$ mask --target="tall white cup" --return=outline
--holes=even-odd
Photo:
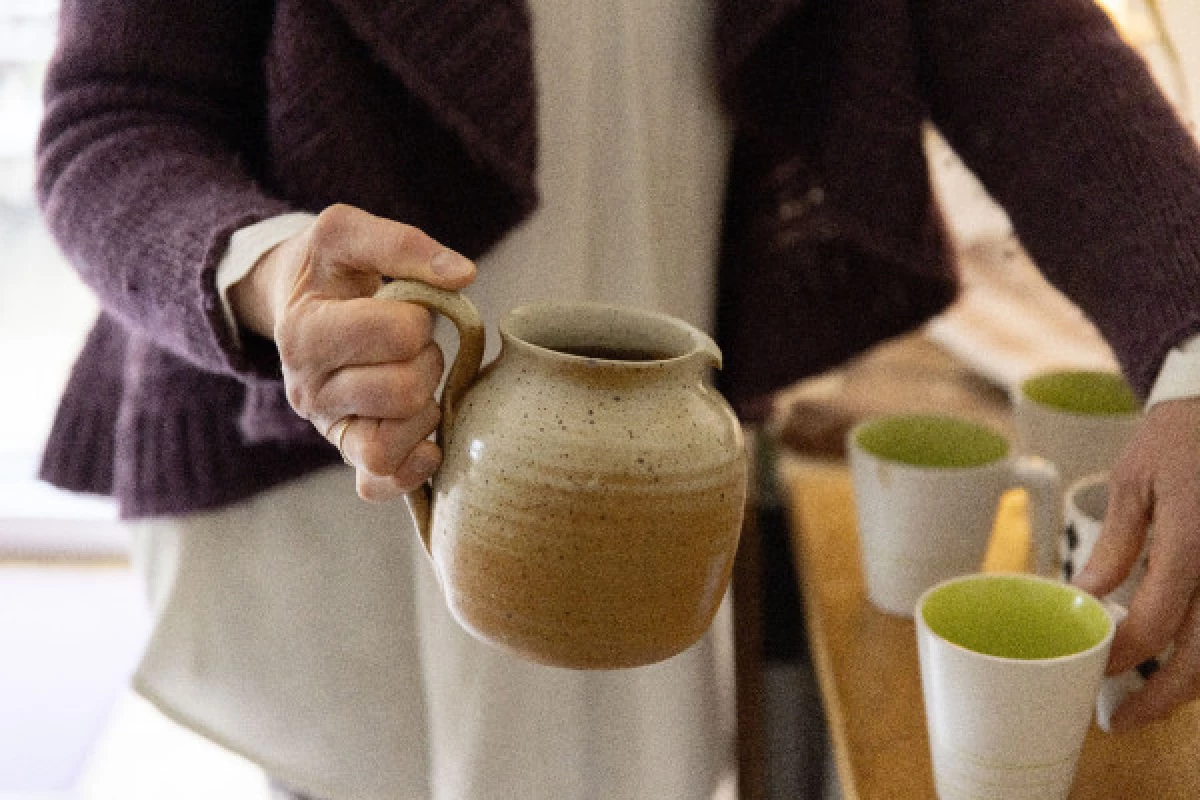
[[[922,684],[936,790],[940,800],[1064,800],[1068,795],[1105,669],[1117,620],[1102,603],[1079,589],[1040,576],[990,573],[965,576],[942,583],[923,594],[916,606],[916,623]]]
[[[851,469],[865,583],[871,604],[889,613],[911,617],[918,596],[932,585],[951,577],[979,570],[988,547],[1000,498],[1009,488],[1026,487],[1031,497],[1033,546],[1038,573],[1050,576],[1057,575],[1060,489],[1056,471],[1042,459],[1015,456],[1006,437],[978,423],[948,415],[903,414],[878,417],[856,425],[848,434],[847,449]]]

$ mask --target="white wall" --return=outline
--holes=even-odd
[[[1190,106],[1194,114],[1200,113],[1200,0],[1161,0],[1163,10],[1169,32],[1180,55],[1188,82]]]

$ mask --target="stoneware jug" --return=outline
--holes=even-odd
[[[739,537],[748,475],[741,426],[725,400],[706,383],[709,370],[720,365],[720,352],[709,336],[677,319],[648,311],[594,304],[538,304],[513,309],[500,323],[500,356],[480,371],[485,336],[477,311],[465,297],[413,282],[397,281],[384,286],[376,296],[420,304],[447,316],[456,326],[462,343],[443,390],[439,440],[445,457],[430,485],[408,495],[409,506],[453,616],[474,636],[541,664],[583,669],[623,668],[650,664],[679,653],[698,640],[709,627],[728,585]]]

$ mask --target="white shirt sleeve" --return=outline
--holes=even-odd
[[[229,328],[236,342],[240,343],[239,329],[228,295],[229,289],[248,274],[261,257],[278,244],[307,227],[316,218],[312,213],[296,212],[269,218],[240,229],[233,234],[228,247],[217,267],[216,286]]]
[[[1200,396],[1200,334],[1186,340],[1171,350],[1164,361],[1145,406],[1147,411],[1155,404],[1168,400]]]

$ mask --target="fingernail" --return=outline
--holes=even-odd
[[[434,255],[431,260],[430,265],[433,272],[440,277],[448,279],[459,279],[470,275],[475,270],[472,262],[454,251],[449,249],[443,249]]]

